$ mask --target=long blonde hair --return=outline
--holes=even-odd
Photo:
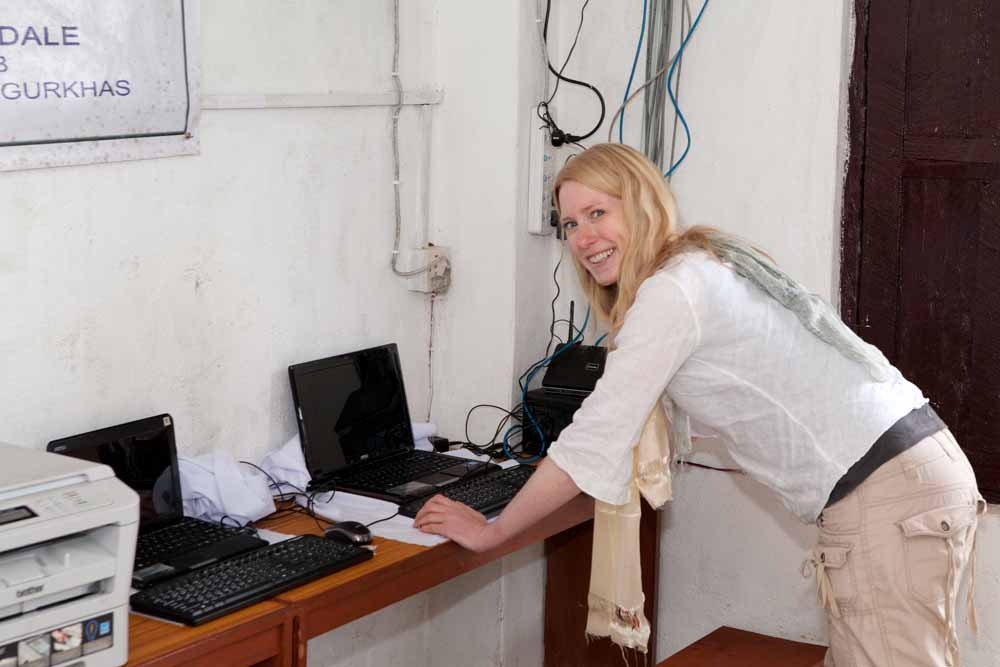
[[[554,200],[558,209],[560,188],[566,181],[572,181],[622,200],[625,226],[625,247],[618,250],[622,253],[617,283],[607,286],[599,285],[582,264],[574,257],[574,262],[582,288],[597,316],[607,322],[613,332],[617,332],[642,282],[678,253],[701,249],[713,254],[712,236],[719,231],[708,227],[693,227],[680,234],[678,230],[678,213],[675,199],[662,174],[642,153],[624,144],[597,144],[569,160],[557,176],[554,187]]]

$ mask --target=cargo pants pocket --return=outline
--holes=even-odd
[[[958,664],[959,648],[955,615],[960,579],[973,549],[978,506],[970,504],[938,508],[924,512],[903,520],[899,524],[904,537],[905,567],[909,592],[918,601],[923,603],[941,621],[947,652],[948,664]]]
[[[946,601],[953,607],[957,586],[956,577],[967,561],[971,545],[970,529],[975,525],[977,514],[975,506],[963,505],[934,509],[903,520],[899,524],[904,536],[905,566],[909,591],[917,599],[927,604],[936,606]]]
[[[821,542],[814,547],[812,555],[812,563],[815,568],[816,586],[820,604],[836,618],[840,618],[842,613],[851,613],[857,594],[857,584],[849,557],[852,545],[844,543],[825,543]]]

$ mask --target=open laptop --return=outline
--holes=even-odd
[[[312,480],[309,491],[341,490],[400,503],[410,499],[425,496],[473,472],[484,472],[497,466],[415,449],[398,352],[396,343],[289,366],[289,374],[304,458]]]
[[[140,495],[140,523],[132,582],[134,587],[143,588],[175,575],[205,566],[233,555],[264,546],[267,542],[242,529],[183,516],[182,497],[173,423],[171,415],[164,414],[52,441],[47,446],[48,451],[109,465],[118,478]]]

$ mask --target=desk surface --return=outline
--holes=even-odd
[[[169,667],[175,665],[208,666],[265,665],[277,667],[305,666],[305,641],[441,583],[592,518],[594,501],[581,495],[521,535],[496,549],[482,554],[471,553],[450,541],[430,548],[375,537],[375,558],[283,593],[271,599],[194,628],[175,625],[135,614],[130,615],[128,666]],[[321,534],[319,524],[300,513],[258,522],[260,527],[289,534]]]

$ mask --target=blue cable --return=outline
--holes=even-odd
[[[531,370],[522,386],[522,413],[527,415],[539,438],[539,450],[538,454],[528,459],[520,459],[519,463],[530,463],[540,460],[544,454],[547,446],[544,436],[539,425],[527,405],[527,392],[534,375],[570,346],[583,340],[583,333],[589,320],[590,312],[590,307],[588,306],[584,321],[578,333],[564,345],[536,364]],[[508,446],[510,436],[523,431],[524,425],[515,424],[505,432],[502,445],[504,453],[509,459],[517,460]]]
[[[685,158],[688,153],[691,146],[691,134],[685,118],[680,109],[672,89],[672,79],[674,70],[681,58],[681,54],[686,47],[691,37],[698,25],[707,6],[709,0],[704,0],[703,5],[689,31],[679,48],[674,58],[667,75],[667,88],[669,96],[678,117],[682,124],[686,137],[686,145],[682,154],[675,163],[673,163],[665,174],[668,179]]]
[[[643,0],[641,29],[631,69],[623,98],[623,107],[619,116],[619,142],[623,144],[623,121],[625,113],[624,103],[627,102],[637,65],[638,58],[643,44],[647,12],[647,4],[648,0]]]

